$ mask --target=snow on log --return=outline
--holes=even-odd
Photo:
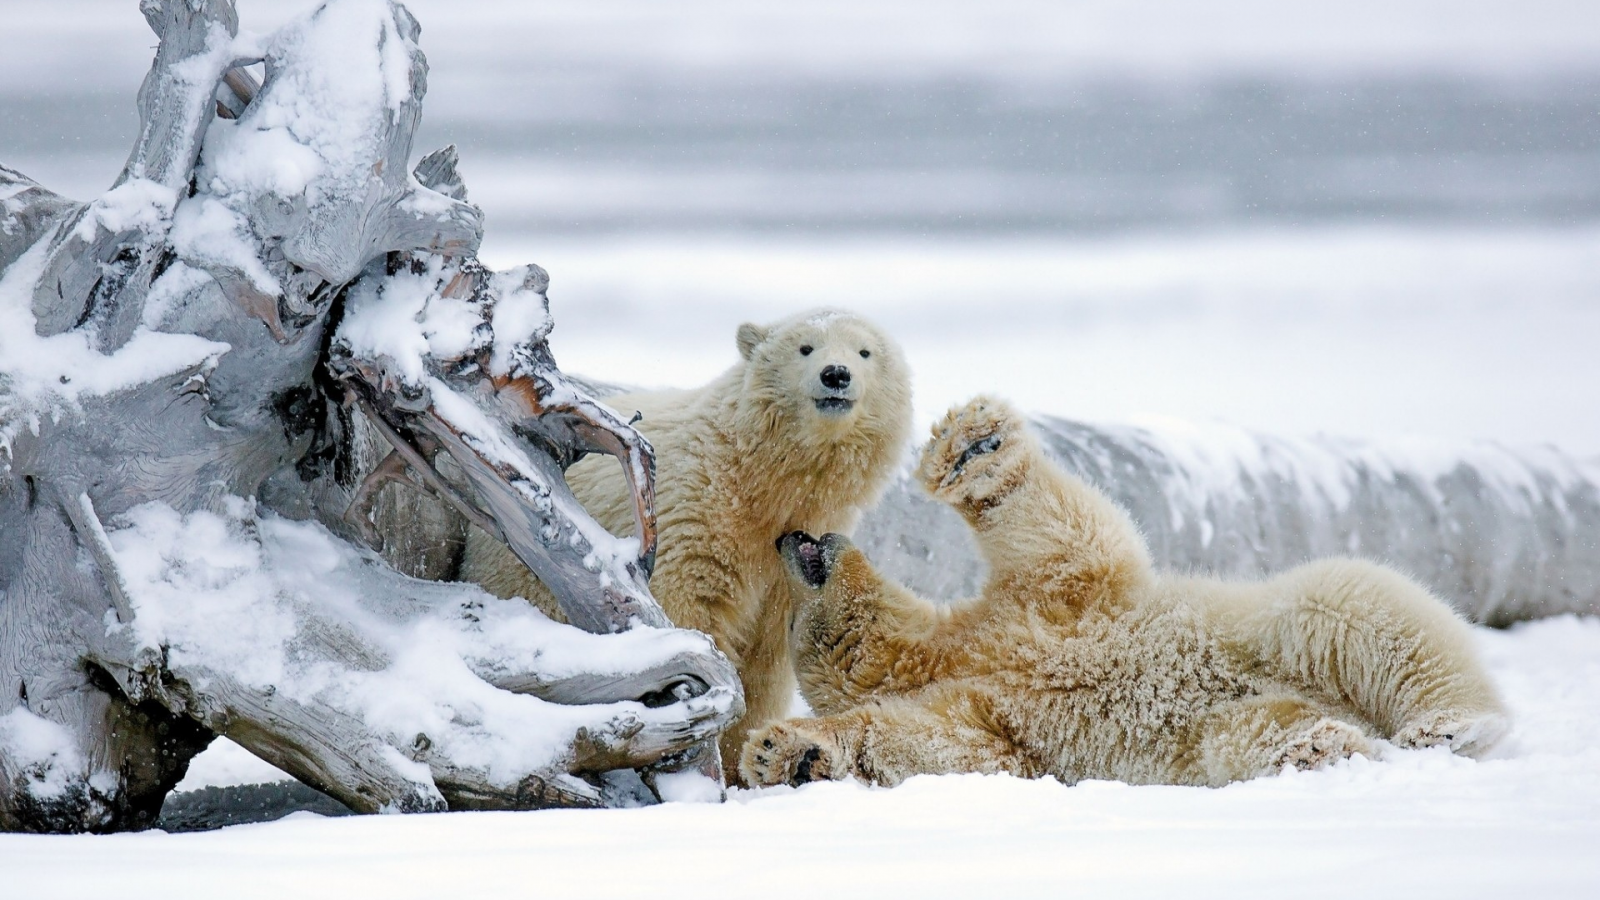
[[[150,698],[244,744],[263,758],[359,811],[604,804],[602,789],[573,774],[648,765],[670,750],[713,736],[737,699],[725,686],[700,694],[678,709],[636,701],[665,694],[688,675],[710,684],[721,679],[709,639],[697,633],[647,627],[602,637],[554,623],[530,605],[504,602],[468,585],[421,582],[400,575],[313,523],[285,520],[234,498],[221,515],[201,510],[185,515],[160,502],[134,507],[108,536],[135,615],[127,625],[115,624],[88,654],[134,701]]]
[[[639,434],[561,375],[549,353],[544,273],[533,265],[494,274],[475,261],[482,223],[445,150],[408,167],[427,72],[414,19],[389,0],[332,0],[267,37],[241,35],[227,0],[144,1],[140,8],[162,42],[139,97],[141,136],[113,189],[85,204],[60,198],[12,170],[0,168],[0,830],[111,831],[148,826],[192,757],[219,733],[360,811],[649,803],[655,794],[721,795],[714,736],[743,712],[736,672],[704,636],[671,628],[646,587],[655,545],[651,449]],[[394,481],[503,538],[559,595],[577,630],[466,585],[419,582],[396,571],[364,541],[377,532],[375,495]],[[567,493],[561,469],[588,451],[615,455],[634,487],[638,533],[626,541],[608,536]],[[390,456],[363,479],[362,453],[379,441]]]
[[[1571,612],[1600,613],[1600,464],[1569,458],[1553,448],[1510,449],[1496,444],[1441,445],[1418,442],[1379,444],[1329,438],[1289,439],[1255,434],[1219,425],[1099,426],[1043,416],[1033,421],[1048,451],[1070,471],[1101,488],[1133,515],[1160,566],[1232,577],[1256,577],[1324,556],[1353,555],[1389,563],[1415,577],[1473,621],[1494,625]],[[951,599],[975,593],[984,573],[974,545],[959,517],[903,478],[857,528],[857,541],[887,573],[929,596]]]

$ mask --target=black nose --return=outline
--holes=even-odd
[[[825,387],[836,390],[845,388],[850,384],[851,376],[847,367],[838,365],[829,365],[821,371],[820,380]]]

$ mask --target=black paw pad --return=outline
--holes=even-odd
[[[809,749],[804,753],[796,767],[795,776],[791,779],[790,784],[796,786],[813,780],[812,773],[813,766],[820,758],[820,748],[814,747]]]
[[[968,463],[974,458],[994,452],[1002,445],[1001,435],[993,434],[976,441],[970,445],[962,452],[943,482],[946,486],[961,476]]]

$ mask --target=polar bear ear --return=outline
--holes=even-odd
[[[751,359],[754,349],[768,337],[769,333],[768,329],[749,323],[744,323],[738,327],[736,338],[740,356],[747,361]]]

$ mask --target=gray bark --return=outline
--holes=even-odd
[[[1353,555],[1390,563],[1418,579],[1472,621],[1498,626],[1550,615],[1600,613],[1600,466],[1543,447],[1514,450],[1491,444],[1438,447],[1389,446],[1326,438],[1291,440],[1224,429],[1169,435],[1133,427],[1099,426],[1040,416],[1033,423],[1046,448],[1065,468],[1105,491],[1134,516],[1159,567],[1239,578],[1259,577],[1319,557]],[[903,478],[857,528],[857,541],[885,572],[930,597],[953,599],[975,593],[984,569],[963,521]]]
[[[291,41],[270,45],[264,60],[232,51],[236,17],[228,0],[141,5],[161,44],[140,95],[141,135],[112,191],[90,204],[74,203],[0,167],[0,299],[22,297],[37,336],[88,348],[98,376],[116,375],[118,359],[160,369],[151,340],[178,358],[162,374],[69,394],[76,371],[46,385],[0,358],[0,830],[111,831],[147,826],[195,753],[221,733],[358,811],[598,805],[635,799],[625,775],[696,769],[720,779],[714,736],[742,712],[736,672],[703,636],[672,630],[646,587],[654,546],[651,448],[637,433],[560,374],[544,342],[549,324],[526,335],[493,320],[505,288],[543,302],[543,271],[531,266],[498,279],[474,260],[482,226],[446,151],[408,167],[427,72],[414,19],[396,4],[370,26],[381,63],[381,103],[301,91],[296,80],[324,63]],[[161,606],[149,580],[129,575],[113,544],[140,535],[137,516],[154,501],[184,522],[219,521],[242,552],[286,552],[271,535],[292,533],[331,565],[327,584],[305,585],[270,567],[226,575],[294,630],[260,649],[284,660],[280,683],[249,672],[211,645],[205,610]],[[492,600],[473,586],[412,581],[363,546],[385,485],[397,481],[446,500],[445,526],[481,520],[557,591],[572,620],[593,632],[593,665],[550,666],[576,640],[529,609]],[[338,328],[352,296],[378,297],[408,271],[442,272],[432,303],[465,298],[479,319],[464,353],[418,356],[421,378],[392,357],[364,355]],[[335,102],[305,121],[349,129],[329,151],[313,133],[284,133],[317,156],[297,190],[234,182],[211,155],[228,151],[211,129],[218,114],[246,141],[282,124],[261,111]],[[588,451],[617,456],[636,491],[637,544],[584,541],[601,531],[564,488],[561,468]],[[401,716],[454,709],[431,733],[398,733],[359,698],[317,681],[385,685],[404,658],[429,650],[395,635],[445,635],[474,680],[435,679],[433,668],[391,694]],[[475,742],[511,747],[538,720],[552,752],[485,762],[461,749]],[[177,237],[185,211],[239,223],[207,243]],[[176,543],[159,549],[175,576],[209,561]],[[396,458],[362,478],[359,442],[375,448],[378,434]],[[241,67],[264,61],[266,77],[259,85]],[[332,27],[321,12],[297,28]],[[491,374],[492,353],[511,359]],[[295,519],[321,524],[284,532]]]

